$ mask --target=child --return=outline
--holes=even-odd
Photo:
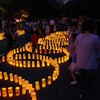
[[[35,31],[32,36],[32,48],[34,49],[32,49],[34,52],[37,47],[38,40],[40,36],[39,33],[39,31]]]
[[[72,61],[68,69],[70,70],[73,81],[69,84],[73,84],[71,85],[76,84],[77,84],[76,75],[75,77],[75,72],[77,72],[76,61],[76,54],[74,48],[74,42],[76,38],[77,34],[76,33],[72,33],[71,38],[68,49],[70,53],[72,60]]]

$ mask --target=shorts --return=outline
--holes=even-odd
[[[77,68],[76,63],[72,62],[71,63],[69,67],[69,70],[76,71],[77,71]]]

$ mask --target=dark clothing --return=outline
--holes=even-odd
[[[8,27],[5,27],[4,31],[5,33],[4,37],[5,36],[7,40],[7,52],[8,52],[13,49],[13,39],[12,34],[11,36],[9,29],[10,31],[10,26],[6,26]]]
[[[34,33],[32,36],[32,40],[33,52],[37,46],[38,40],[40,36]]]
[[[96,71],[97,70],[92,70],[80,69],[80,84],[81,84],[80,88],[80,92],[82,96],[82,100],[87,100],[87,99],[92,88],[92,85]]]

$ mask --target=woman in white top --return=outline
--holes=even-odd
[[[80,96],[82,97],[82,100],[87,100],[88,95],[91,87],[92,83],[95,73],[98,68],[98,60],[96,59],[100,59],[100,40],[99,36],[98,36],[95,34],[94,34],[96,27],[96,26],[93,21],[88,20],[82,24],[81,28],[82,34],[79,34],[76,39],[75,44],[75,48],[76,52],[77,60],[76,64],[77,66],[80,70],[80,81],[81,79],[80,84],[81,82],[80,87],[81,85],[80,90],[81,88],[80,92]]]

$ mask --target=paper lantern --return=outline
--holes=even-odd
[[[4,86],[2,89],[2,97],[7,97],[7,90]]]
[[[48,85],[50,85],[52,81],[51,80],[51,76],[48,76],[48,80],[47,81]]]
[[[18,77],[19,85],[22,85],[22,77],[20,76]]]
[[[29,69],[30,67],[30,61],[27,61],[27,65]]]
[[[0,73],[0,79],[3,79],[3,76],[1,70]]]
[[[39,81],[35,81],[35,88],[36,90],[40,90],[40,86]]]
[[[26,87],[24,86],[22,86],[22,95],[25,95],[26,93]]]
[[[18,83],[18,76],[16,75],[14,75],[14,79],[15,83]]]
[[[12,97],[13,95],[13,91],[12,87],[8,87],[8,93],[9,97]]]
[[[20,87],[15,87],[15,95],[18,96],[20,95]]]
[[[42,78],[42,86],[43,88],[46,87],[46,79],[44,78]]]
[[[37,61],[37,67],[40,67],[40,63],[41,62]]]
[[[26,61],[23,61],[23,66],[25,69],[26,65]]]
[[[32,92],[31,94],[32,100],[37,100],[36,96],[36,92]]]
[[[35,63],[36,62],[32,61],[32,68],[35,67]]]
[[[8,80],[8,76],[7,72],[5,72],[3,73],[4,77],[4,80]]]
[[[13,73],[10,73],[9,76],[11,82],[14,80],[13,75]]]

